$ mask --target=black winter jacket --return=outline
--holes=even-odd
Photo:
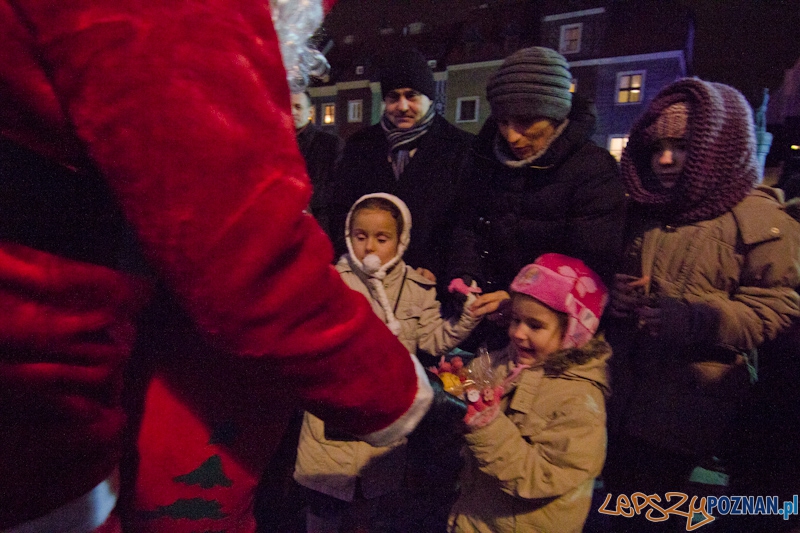
[[[616,260],[621,252],[625,215],[625,196],[616,161],[609,153],[589,140],[597,117],[593,105],[576,97],[569,118],[570,122],[545,153],[529,167],[511,168],[498,161],[494,151],[495,140],[499,135],[496,122],[491,116],[478,135],[472,172],[469,180],[462,188],[458,211],[460,216],[454,232],[447,278],[470,276],[486,291],[506,290],[519,270],[544,253],[555,252],[581,259],[608,283],[614,272]]]
[[[331,201],[334,241],[338,255],[346,251],[344,241],[344,224],[347,213],[354,202],[361,196],[368,193],[383,192],[395,195],[406,203],[412,215],[412,225],[410,245],[404,256],[406,263],[414,267],[424,267],[435,273],[441,288],[446,276],[446,266],[452,230],[456,216],[455,210],[457,191],[466,177],[474,135],[460,130],[437,114],[427,134],[420,138],[417,150],[401,176],[396,181],[388,155],[388,144],[380,124],[374,125],[353,135],[348,139],[336,175]]]
[[[344,141],[336,135],[324,131],[313,123],[309,123],[297,136],[298,145],[305,161],[308,174],[312,182],[313,192],[309,209],[326,233],[331,236],[328,210],[325,199],[328,195],[327,189],[333,177],[335,167],[342,152]]]

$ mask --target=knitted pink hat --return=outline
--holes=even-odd
[[[562,349],[581,347],[587,343],[597,331],[602,313],[608,301],[608,291],[598,275],[590,269],[580,260],[556,253],[549,253],[541,256],[532,264],[525,266],[514,279],[510,287],[511,291],[530,296],[556,311],[566,313],[569,318],[567,328],[561,345]]]

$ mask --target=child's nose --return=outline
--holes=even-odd
[[[664,165],[670,165],[674,163],[674,159],[672,150],[666,149],[661,152],[659,159],[659,164]]]

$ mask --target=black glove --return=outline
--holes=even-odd
[[[608,311],[610,315],[616,318],[634,318],[636,309],[645,306],[648,300],[644,293],[644,287],[631,285],[641,278],[622,274],[616,274],[610,292],[610,301]]]
[[[409,465],[416,470],[426,472],[428,476],[446,475],[455,471],[457,474],[460,463],[459,453],[461,448],[464,428],[463,421],[467,411],[467,404],[458,398],[446,392],[439,377],[430,372],[426,371],[434,393],[433,401],[429,410],[412,433],[408,435],[407,458]]]
[[[636,310],[640,326],[652,336],[667,343],[682,346],[697,343],[712,341],[716,336],[719,325],[719,315],[713,308],[699,304],[689,304],[679,299],[668,297],[660,297],[655,302]]]

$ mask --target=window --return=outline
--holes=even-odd
[[[578,82],[577,78],[572,78],[570,86],[570,91],[571,93],[575,93],[577,89],[577,86]]]
[[[627,135],[613,135],[609,137],[608,145],[608,149],[612,156],[619,162],[622,154],[628,142],[629,136]]]
[[[316,124],[316,107],[317,106],[312,103],[310,106],[309,111],[309,121],[312,123]]]
[[[457,99],[456,120],[457,123],[470,122],[478,122],[479,104],[479,97],[475,96],[470,97],[462,97]]]
[[[358,75],[363,75],[364,73],[364,66],[360,65],[355,67],[355,74]]]
[[[618,104],[633,103],[638,103],[642,101],[642,95],[645,71],[638,72],[629,72],[619,73],[617,79],[617,97],[616,101]]]
[[[323,112],[322,123],[325,125],[331,125],[335,124],[335,104],[331,103],[323,104]]]
[[[436,69],[437,65],[437,60],[433,59],[427,61],[428,66],[432,69]]]
[[[363,118],[362,111],[363,113],[363,100],[349,100],[348,103],[348,123],[358,123],[362,122]]]
[[[559,51],[562,54],[574,54],[580,52],[581,46],[582,23],[576,23],[578,24],[561,25]]]

